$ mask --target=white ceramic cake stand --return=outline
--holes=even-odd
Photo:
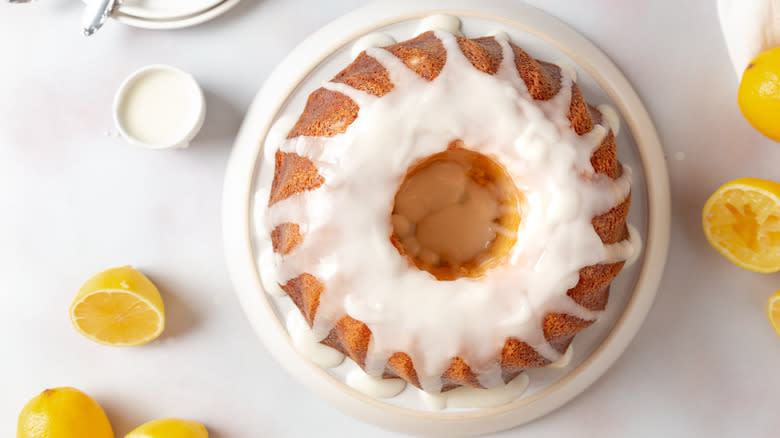
[[[344,16],[315,33],[293,50],[268,79],[254,100],[237,138],[227,170],[223,199],[223,225],[227,265],[239,298],[248,318],[266,347],[286,370],[311,391],[340,409],[360,419],[403,432],[439,436],[468,436],[514,427],[549,413],[579,394],[607,370],[634,337],[652,304],[664,267],[669,240],[670,200],[666,163],[653,124],[637,94],[616,66],[598,48],[566,25],[538,9],[500,0],[404,0],[372,5]],[[435,13],[454,15],[461,19],[463,33],[469,38],[503,31],[534,57],[569,65],[577,71],[578,84],[591,104],[610,103],[620,114],[622,128],[617,138],[620,160],[633,168],[632,205],[629,220],[638,230],[644,241],[643,252],[635,264],[625,269],[613,283],[607,308],[600,320],[574,338],[574,358],[569,366],[559,370],[546,369],[529,371],[531,384],[524,395],[513,402],[493,408],[436,411],[427,409],[413,393],[417,389],[409,387],[397,398],[381,400],[367,397],[344,384],[344,368],[357,366],[349,360],[335,370],[325,370],[297,355],[283,323],[287,309],[292,308],[289,298],[271,298],[263,291],[255,249],[259,238],[253,231],[253,201],[264,140],[272,124],[282,115],[297,115],[302,111],[307,95],[351,62],[350,44],[367,33],[383,31],[400,41],[413,37],[421,20]]]

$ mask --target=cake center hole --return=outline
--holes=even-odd
[[[417,268],[428,271],[439,280],[453,280],[463,277],[479,277],[490,267],[500,264],[516,241],[516,234],[520,219],[521,195],[502,166],[488,156],[465,149],[457,145],[452,145],[448,150],[431,156],[409,170],[396,195],[392,218],[393,234],[391,240],[400,253],[410,259]]]

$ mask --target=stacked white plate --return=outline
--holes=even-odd
[[[124,0],[113,15],[116,20],[132,26],[150,29],[176,29],[196,25],[212,19],[222,14],[237,4],[241,0]]]

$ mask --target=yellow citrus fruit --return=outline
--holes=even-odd
[[[208,433],[204,425],[194,421],[171,418],[167,418],[148,422],[135,429],[125,436],[125,438],[208,438]]]
[[[98,403],[82,392],[76,389],[68,387],[62,387],[53,389],[48,389],[32,399],[26,404],[19,416],[17,428],[17,438],[113,438],[114,434],[111,426],[104,412]]]
[[[769,320],[777,335],[780,336],[780,289],[768,300],[767,307],[767,315]]]
[[[710,244],[722,254],[740,267],[753,271],[767,273],[780,271],[780,186],[777,182],[753,178],[742,178],[727,183],[719,188],[707,201],[703,210],[703,227],[706,237]]]
[[[125,266],[104,271],[92,277],[82,286],[70,307],[71,322],[77,331],[89,339],[102,344],[121,347],[141,345],[157,338],[163,331],[165,322],[164,305],[156,286],[144,275],[130,266]]]
[[[763,52],[750,63],[743,74],[738,91],[738,104],[743,114],[753,127],[766,136],[776,141],[780,141],[780,95],[780,46]]]

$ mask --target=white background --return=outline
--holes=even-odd
[[[364,4],[357,0],[245,0],[221,18],[195,28],[176,31],[145,31],[110,22],[89,40],[79,34],[81,3],[74,0],[48,0],[28,5],[0,4],[0,436],[14,436],[17,415],[26,401],[47,387],[76,386],[96,398],[105,408],[119,438],[144,421],[173,415],[205,422],[213,437],[400,436],[359,422],[320,401],[290,379],[263,349],[245,318],[231,289],[223,260],[220,227],[220,198],[225,164],[245,109],[270,71],[296,44],[325,23]],[[740,270],[709,247],[701,232],[700,211],[706,198],[722,183],[744,175],[780,180],[780,145],[760,137],[743,119],[736,104],[736,81],[718,26],[714,1],[647,1],[529,1],[565,21],[601,47],[634,84],[656,123],[668,160],[672,186],[672,243],[667,269],[654,306],[634,342],[610,370],[587,391],[560,410],[526,426],[495,436],[725,436],[776,437],[780,427],[780,342],[765,318],[765,301],[780,285],[780,274],[761,275]],[[155,152],[133,148],[115,136],[110,110],[113,93],[127,73],[149,63],[170,63],[193,73],[205,90],[208,108],[204,130],[188,150]],[[115,350],[89,342],[71,329],[67,309],[82,281],[101,269],[130,263],[145,272],[160,288],[167,307],[168,326],[161,339],[147,346]]]

